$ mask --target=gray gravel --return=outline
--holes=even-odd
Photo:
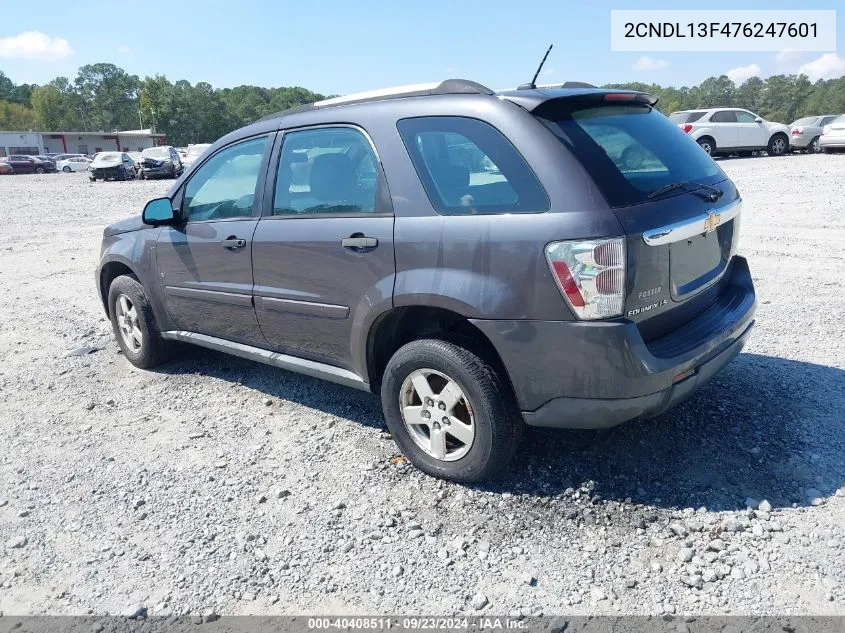
[[[757,328],[745,352],[696,397],[665,416],[603,432],[529,431],[524,447],[503,479],[479,488],[447,484],[421,475],[402,459],[383,427],[378,400],[366,394],[203,350],[186,350],[177,361],[153,372],[134,370],[119,353],[95,293],[92,274],[102,226],[140,210],[145,200],[166,191],[170,182],[88,183],[84,174],[0,177],[0,566],[0,611],[9,614],[193,614],[198,621],[221,614],[328,613],[483,613],[528,615],[567,613],[845,613],[845,155],[725,160],[720,163],[744,192],[741,250],[749,256],[760,302]]]

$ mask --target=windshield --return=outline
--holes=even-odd
[[[164,147],[157,148],[150,148],[143,150],[142,155],[143,157],[158,158],[168,158],[170,157],[168,148]]]
[[[707,113],[703,111],[685,111],[683,112],[679,112],[673,113],[669,116],[669,120],[677,124],[682,124],[695,122],[704,116]]]
[[[631,104],[580,108],[574,109],[562,108],[551,117],[552,129],[576,157],[592,178],[612,207],[629,206],[645,202],[651,192],[672,183],[690,181],[712,184],[725,179],[725,175],[714,161],[692,140],[665,116],[647,106]]]
[[[96,156],[95,159],[98,162],[115,162],[120,161],[121,157],[119,153],[101,153]]]

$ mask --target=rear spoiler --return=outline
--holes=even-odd
[[[644,92],[627,90],[597,89],[588,89],[562,89],[522,91],[511,91],[500,93],[496,95],[511,101],[530,111],[538,114],[554,105],[592,105],[633,103],[653,107],[658,103],[659,97]]]

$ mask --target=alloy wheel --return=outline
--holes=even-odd
[[[772,141],[772,150],[775,155],[779,155],[783,153],[785,149],[785,142],[782,138],[778,137]]]
[[[472,446],[475,436],[475,420],[473,410],[467,397],[457,382],[441,372],[431,369],[418,369],[409,374],[403,382],[400,393],[400,411],[405,425],[413,441],[430,456],[441,461],[456,461],[465,456]]]
[[[116,316],[116,321],[123,341],[127,348],[136,353],[141,351],[143,344],[143,335],[140,328],[137,310],[129,297],[124,294],[120,294],[115,302]]]

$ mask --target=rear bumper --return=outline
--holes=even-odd
[[[693,320],[661,338],[645,343],[635,323],[624,319],[600,322],[499,321],[473,321],[487,336],[496,348],[507,370],[526,423],[536,426],[567,428],[601,428],[613,426],[634,418],[657,415],[682,401],[704,384],[740,352],[753,327],[756,299],[746,260],[736,256],[731,265],[729,282],[716,302]]]
[[[806,135],[800,136],[791,136],[790,141],[790,146],[798,148],[806,148],[815,137],[810,137]]]
[[[819,143],[821,147],[845,148],[845,137],[836,137],[834,138],[822,136]]]

